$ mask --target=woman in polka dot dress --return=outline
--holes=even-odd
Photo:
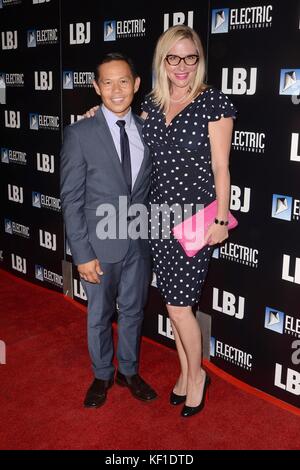
[[[197,203],[207,205],[216,198],[218,202],[217,220],[227,221],[229,204],[230,180],[228,165],[235,109],[226,96],[221,92],[204,84],[205,63],[202,45],[198,35],[190,27],[178,25],[168,29],[159,39],[156,47],[153,64],[156,81],[154,89],[144,102],[142,116],[145,120],[143,131],[144,140],[151,150],[153,165],[150,199],[151,204],[183,205],[188,203],[193,209]],[[228,237],[227,226],[215,223],[210,226],[207,235],[210,244],[193,257],[187,257],[177,240],[170,235],[170,231],[177,221],[172,220],[168,223],[166,210],[161,213],[160,217],[152,215],[152,234],[151,247],[158,288],[165,300],[172,326],[181,367],[181,373],[173,390],[170,395],[170,402],[175,405],[185,403],[180,414],[185,417],[194,415],[204,407],[205,395],[210,379],[201,367],[201,331],[192,311],[192,306],[198,301],[207,272],[213,245],[221,242]]]

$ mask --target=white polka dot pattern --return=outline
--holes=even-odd
[[[211,160],[208,127],[208,122],[218,120],[222,117],[235,117],[236,111],[229,99],[221,92],[214,88],[208,88],[175,117],[167,127],[164,113],[155,106],[150,96],[143,102],[143,108],[148,114],[143,126],[143,137],[151,152],[153,165],[150,198],[150,204],[167,204],[171,206],[176,203],[181,205],[188,204],[194,207],[196,203],[207,205],[215,198],[214,180],[211,168]],[[208,246],[190,259],[186,256],[177,240],[172,237],[168,239],[172,226],[177,222],[171,219],[171,226],[166,224],[163,212],[160,217],[153,221],[157,229],[152,237],[151,246],[153,258],[154,270],[157,276],[157,284],[167,304],[182,306],[194,305],[199,299],[204,281],[206,276],[211,255],[212,248]]]

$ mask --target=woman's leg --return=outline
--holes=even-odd
[[[179,337],[180,352],[178,351],[180,362],[183,357],[183,373],[185,370],[185,361],[183,353],[184,351],[187,364],[187,393],[186,405],[192,407],[198,406],[201,402],[204,383],[205,373],[201,367],[202,345],[200,328],[198,322],[193,313],[191,307],[181,307],[168,305],[167,308],[171,321],[175,326],[176,331]]]
[[[187,386],[188,366],[187,357],[182,343],[178,332],[175,324],[170,317],[173,332],[180,363],[181,371],[180,375],[173,390],[174,393],[178,395],[186,395],[187,390]]]

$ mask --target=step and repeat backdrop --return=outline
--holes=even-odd
[[[196,312],[203,329],[205,356],[223,370],[251,385],[295,406],[300,407],[300,194],[299,189],[300,167],[300,62],[299,49],[300,27],[300,1],[260,1],[162,1],[159,7],[150,5],[116,7],[95,1],[75,2],[68,0],[0,0],[0,134],[1,161],[0,250],[0,266],[29,281],[63,292],[85,305],[86,299],[64,233],[59,194],[59,153],[65,126],[82,118],[85,111],[99,102],[92,86],[96,61],[106,52],[120,51],[132,56],[143,82],[134,102],[134,109],[138,114],[143,97],[152,87],[152,58],[156,41],[163,31],[174,24],[184,23],[194,28],[202,37],[207,57],[207,82],[223,91],[238,108],[231,151],[231,210],[240,222],[224,245],[215,249],[205,288]],[[154,277],[145,314],[144,334],[170,347],[175,347],[172,332]]]

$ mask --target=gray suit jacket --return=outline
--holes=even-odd
[[[61,196],[62,206],[67,235],[75,264],[81,264],[96,258],[104,262],[118,262],[124,258],[129,247],[130,239],[99,239],[96,233],[96,227],[101,217],[96,215],[97,208],[100,204],[107,203],[112,204],[116,209],[116,215],[115,219],[119,219],[119,196],[128,196],[128,206],[137,203],[147,204],[150,185],[151,161],[148,148],[145,146],[143,161],[130,196],[124,177],[121,164],[109,128],[100,107],[94,118],[81,120],[69,126],[65,129],[63,146],[61,152]],[[148,240],[139,240],[142,255],[149,256],[149,249]],[[141,136],[142,121],[139,117],[134,115],[137,128]],[[146,225],[147,220],[143,220]]]

